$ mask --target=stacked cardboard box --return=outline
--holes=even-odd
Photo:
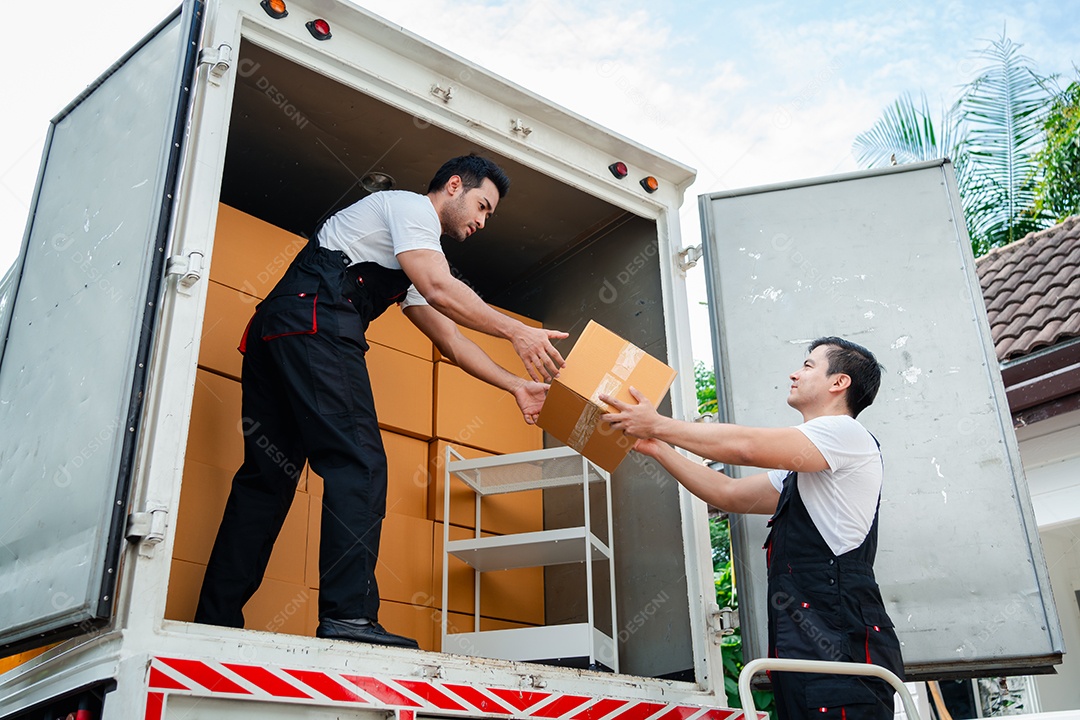
[[[541,448],[541,431],[524,423],[512,397],[471,378],[439,355],[429,340],[394,306],[369,327],[367,360],[388,461],[389,485],[377,575],[381,597],[380,622],[392,631],[417,638],[423,649],[438,649],[441,617],[442,477],[441,453],[450,441],[464,454],[515,452]],[[239,340],[258,302],[268,293],[307,241],[222,204],[219,210],[175,541],[166,618],[192,620],[202,578],[235,470],[243,460]],[[307,467],[298,469],[298,489],[259,591],[244,610],[248,628],[312,636],[316,628],[319,585],[318,552],[322,515],[322,479]],[[542,570],[493,574],[482,589],[483,627],[510,627],[543,622]],[[526,497],[500,496],[484,502],[483,531],[493,533],[520,532],[542,528],[542,499],[538,492]],[[521,366],[508,342],[464,331],[506,368],[513,370]],[[462,564],[454,570],[454,611],[472,612],[472,571]],[[473,519],[471,496],[455,495],[453,537],[468,535]],[[471,615],[453,618],[455,628],[472,629]]]

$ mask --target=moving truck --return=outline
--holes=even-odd
[[[876,350],[888,370],[879,401],[863,416],[886,450],[879,576],[913,678],[1051,671],[1064,649],[948,161],[701,196],[702,248],[683,245],[678,214],[694,171],[574,114],[353,5],[333,0],[188,0],[55,118],[51,126],[19,260],[0,285],[0,656],[0,718],[258,718],[485,717],[662,720],[735,717],[725,693],[719,642],[728,620],[715,603],[706,508],[645,457],[631,454],[609,478],[572,459],[588,482],[552,481],[545,469],[567,455],[552,438],[522,423],[511,398],[472,382],[392,309],[372,327],[369,359],[392,477],[379,574],[385,626],[420,640],[420,651],[314,639],[321,478],[299,467],[297,494],[263,583],[240,630],[192,623],[198,587],[246,426],[240,412],[236,343],[251,312],[323,217],[386,186],[419,191],[444,159],[477,150],[502,164],[513,188],[483,234],[445,250],[453,267],[485,300],[531,322],[569,331],[565,353],[592,319],[679,372],[661,412],[696,418],[685,273],[705,252],[722,419],[769,426],[795,421],[781,412],[787,374],[816,335],[844,334]],[[458,540],[509,544],[517,533],[564,533],[583,522],[583,506],[599,539],[573,534],[578,559],[472,567],[447,547]],[[750,657],[763,653],[765,602],[760,517],[734,519],[743,630]],[[540,632],[586,622],[618,648],[605,655],[568,646],[479,643],[442,643],[457,633]],[[453,468],[491,466],[521,457],[528,491],[483,496]],[[516,358],[504,343],[488,339],[490,353],[516,372]]]

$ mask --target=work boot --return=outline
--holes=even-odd
[[[333,619],[325,618],[321,620],[316,632],[316,637],[327,639],[340,639],[379,645],[419,649],[419,645],[414,639],[390,633],[377,622],[365,619]]]

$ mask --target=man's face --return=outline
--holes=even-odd
[[[792,408],[799,409],[807,407],[824,400],[828,397],[828,390],[832,386],[835,375],[829,375],[828,370],[829,363],[827,355],[829,346],[820,345],[809,354],[801,367],[790,375],[791,385],[787,402]]]
[[[440,217],[443,233],[459,241],[463,241],[476,231],[482,229],[496,208],[499,198],[497,187],[490,179],[485,178],[479,187],[466,190],[460,187],[450,201],[444,206]]]

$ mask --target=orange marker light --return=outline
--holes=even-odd
[[[275,19],[280,19],[286,17],[288,14],[284,0],[261,0],[260,5],[269,16]]]
[[[659,184],[656,178],[652,176],[648,176],[640,180],[640,185],[650,194],[655,192],[658,188]]]
[[[324,19],[318,19],[306,23],[306,27],[314,38],[318,40],[326,40],[332,37],[329,24]]]

